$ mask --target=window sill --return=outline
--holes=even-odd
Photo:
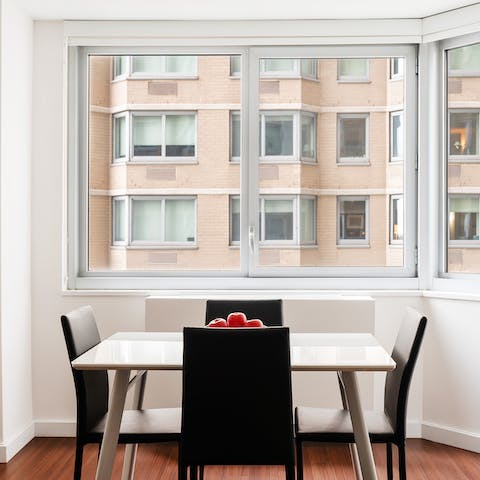
[[[456,163],[454,164],[463,163],[480,163],[480,155],[450,155],[448,158],[448,163]]]
[[[342,249],[346,249],[359,248],[366,249],[371,247],[370,244],[338,244],[337,242],[336,246],[337,248]]]
[[[370,84],[373,82],[369,79],[337,79],[337,83],[344,84],[353,83],[357,83]]]
[[[114,167],[117,166],[129,166],[136,165],[140,166],[153,165],[196,165],[200,163],[197,158],[182,159],[182,157],[172,157],[167,160],[160,159],[150,160],[134,160],[118,162],[112,162],[110,165]]]
[[[198,250],[198,245],[130,245],[123,247],[126,250]],[[120,247],[115,245],[114,247]]]
[[[354,160],[343,160],[339,159],[341,160],[337,160],[336,165],[339,166],[370,166],[371,164],[369,160],[364,160],[360,161]]]

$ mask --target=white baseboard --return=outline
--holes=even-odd
[[[35,437],[35,428],[33,423],[13,438],[10,439],[5,443],[0,444],[0,463],[6,463],[12,458]]]
[[[422,429],[422,438],[436,442],[460,448],[478,453],[480,453],[480,434],[475,432],[466,431],[451,427],[428,422],[423,422]]]
[[[406,428],[406,432],[407,438],[422,438],[422,424],[420,420],[417,420],[413,421],[407,421]]]
[[[35,421],[35,437],[76,437],[76,421],[57,421],[53,420],[51,421]]]

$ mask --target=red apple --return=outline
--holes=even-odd
[[[227,327],[227,323],[225,319],[221,318],[217,318],[215,319],[210,321],[207,326],[210,327],[223,327],[223,328]]]
[[[233,312],[228,315],[227,320],[227,326],[230,327],[245,327],[247,323],[247,319],[245,314],[241,312]]]
[[[248,320],[247,323],[246,327],[254,327],[259,328],[257,327],[262,327],[264,326],[263,322],[259,319],[250,319],[252,320]]]

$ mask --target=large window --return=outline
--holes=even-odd
[[[450,160],[457,160],[464,161],[468,159],[474,159],[480,162],[480,125],[479,120],[480,114],[480,110],[476,109],[464,110],[455,110],[451,109],[449,113],[450,128],[449,143],[449,152]]]
[[[322,47],[233,47],[229,48],[163,48],[158,56],[151,47],[114,48],[90,47],[80,48],[70,71],[80,85],[79,93],[70,96],[72,117],[70,151],[75,151],[68,171],[80,173],[70,181],[78,195],[70,203],[70,227],[78,240],[78,254],[72,255],[70,276],[77,285],[97,285],[111,281],[126,288],[164,286],[168,276],[178,288],[212,285],[225,276],[225,286],[248,285],[253,277],[262,277],[267,285],[284,278],[357,277],[414,277],[415,213],[415,101],[414,48],[404,46]],[[394,83],[390,79],[393,67],[400,76]],[[461,113],[467,108],[457,107],[453,113]]]

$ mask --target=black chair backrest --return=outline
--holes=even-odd
[[[184,327],[182,438],[182,455],[187,465],[256,465],[294,464],[293,430],[289,332],[288,327],[268,328],[211,329]]]
[[[408,400],[409,389],[413,372],[426,327],[427,318],[423,316],[413,309],[408,307],[396,339],[392,354],[392,357],[396,363],[396,368],[387,374],[385,386],[385,402],[384,406],[385,412],[389,417],[395,430],[395,434],[400,438],[405,438],[406,418],[406,411]]]
[[[241,312],[245,313],[248,319],[259,318],[267,326],[283,326],[282,303],[282,299],[274,299],[272,300],[207,300],[206,305],[206,319],[205,324],[216,318],[227,318],[228,314],[235,312]]]
[[[72,368],[77,400],[77,437],[82,437],[104,416],[108,408],[108,377],[106,371],[94,371],[76,370]],[[61,321],[69,358],[72,361],[96,345],[101,341],[92,308],[88,305],[61,316]]]

